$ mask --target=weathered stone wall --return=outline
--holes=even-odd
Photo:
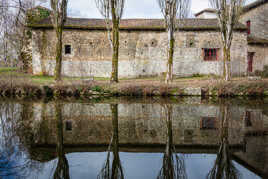
[[[267,65],[268,65],[268,46],[262,45],[256,45],[258,44],[254,45],[253,44],[248,46],[248,52],[254,52],[253,63],[253,72],[257,70],[261,70],[262,71],[264,66]]]
[[[166,71],[167,41],[167,33],[159,31],[121,31],[120,36],[119,77],[133,77],[159,75]],[[109,77],[111,72],[111,51],[108,40],[106,31],[65,30],[63,34],[63,45],[67,44],[72,46],[72,53],[69,55],[63,55],[63,67],[62,73],[66,76],[84,76]],[[176,41],[174,59],[174,75],[189,76],[195,74],[211,74],[222,75],[222,55],[223,57],[219,32],[213,31],[197,31],[193,32],[185,31],[176,33]],[[54,30],[33,30],[33,74],[45,73],[51,75],[54,73],[55,59],[54,54],[56,41]],[[242,32],[235,32],[232,50],[232,60],[233,74],[242,75],[246,74],[247,64],[247,43],[246,34]],[[219,61],[203,61],[203,48],[219,48]]]
[[[108,144],[112,135],[113,128],[112,125],[112,117],[110,104],[93,104],[69,103],[62,106],[63,108],[64,139],[64,143],[73,145],[84,144]],[[218,105],[208,105],[198,104],[194,105],[186,104],[173,104],[172,125],[175,144],[190,144],[215,145],[219,143],[219,129],[221,125],[222,114]],[[120,143],[124,144],[128,143],[137,144],[165,144],[166,140],[167,124],[165,120],[166,118],[163,106],[159,104],[150,104],[135,103],[131,104],[118,104],[119,133]],[[246,131],[262,130],[259,125],[263,125],[263,120],[268,120],[263,118],[262,110],[251,109],[244,106],[231,106],[229,113],[230,118],[229,123],[230,144],[240,144]],[[34,106],[34,114],[32,123],[32,129],[36,131],[35,137],[34,141],[38,144],[55,144],[56,140],[57,128],[53,103],[44,104],[36,103]],[[202,129],[202,118],[215,117],[215,129]],[[251,112],[251,126],[246,126],[245,117],[246,110]],[[72,131],[65,130],[67,121],[71,121],[72,125]]]
[[[267,21],[268,13],[268,3],[266,3],[249,11],[243,14],[241,18],[240,17],[240,22],[244,24],[249,20],[251,21],[251,34],[255,36],[260,38],[264,38],[268,39],[268,19]]]

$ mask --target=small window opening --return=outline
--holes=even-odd
[[[204,56],[204,61],[214,61],[218,60],[218,49],[203,49],[204,51],[203,50]]]
[[[247,33],[248,35],[251,34],[251,21],[249,20],[245,23],[247,23]]]
[[[66,121],[66,131],[72,131],[72,121]]]
[[[71,54],[71,45],[65,45],[65,54]]]
[[[216,123],[215,125],[216,118],[214,117],[203,117],[201,120],[201,124],[200,128],[203,129],[216,129]]]
[[[247,127],[251,127],[252,126],[251,117],[251,112],[250,111],[246,111],[245,118],[245,126]]]

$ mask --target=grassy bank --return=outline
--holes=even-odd
[[[245,96],[268,96],[268,79],[266,79],[251,81],[246,77],[242,78],[234,78],[231,82],[226,82],[215,76],[199,76],[183,78],[176,78],[172,84],[168,85],[164,84],[163,80],[159,77],[155,78],[125,79],[120,79],[120,83],[116,84],[110,84],[108,78],[96,78],[93,80],[88,80],[85,78],[63,78],[63,82],[56,84],[54,81],[53,77],[47,76],[25,74],[17,71],[15,68],[0,68],[0,96],[10,97],[15,96],[21,98],[35,96],[41,96],[66,97],[70,96],[90,98],[96,96],[106,97],[107,96],[217,96],[222,97]]]

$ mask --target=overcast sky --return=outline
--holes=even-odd
[[[162,18],[158,5],[156,0],[126,0],[125,9],[123,18]],[[68,6],[69,12],[68,16],[74,17],[95,18],[102,18],[95,5],[95,0],[69,0],[69,2]],[[193,14],[198,12],[204,9],[209,7],[209,3],[208,0],[192,0],[192,12]],[[247,0],[251,2],[255,0]]]

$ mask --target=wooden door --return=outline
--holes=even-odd
[[[248,72],[253,72],[253,62],[254,52],[248,52]]]

